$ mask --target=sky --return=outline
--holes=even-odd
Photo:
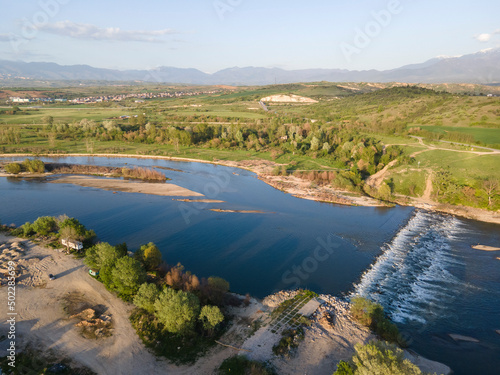
[[[440,56],[458,56],[500,46],[500,0],[313,0],[309,1],[279,0],[150,0],[146,1],[116,0],[0,0],[0,60],[9,60],[54,62],[63,65],[85,64],[101,68],[124,69],[150,69],[160,66],[195,68],[208,73],[236,66],[276,67],[289,70],[314,68],[364,70],[373,69],[384,70],[421,62]]]

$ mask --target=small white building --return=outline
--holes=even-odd
[[[83,245],[82,242],[78,241],[73,241],[65,239],[62,239],[61,241],[62,245],[66,246],[67,248],[71,248],[77,250],[81,250],[83,249]]]

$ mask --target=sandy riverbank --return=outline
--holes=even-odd
[[[16,345],[19,350],[29,343],[42,350],[50,349],[100,374],[121,375],[149,373],[213,375],[224,359],[240,353],[236,350],[223,346],[216,346],[191,366],[176,366],[163,359],[156,358],[143,344],[132,327],[128,318],[133,306],[119,299],[96,280],[89,276],[83,262],[59,251],[35,244],[29,241],[0,234],[2,249],[17,265],[16,306]],[[348,311],[348,304],[335,297],[324,295],[320,296],[321,305],[313,315],[311,326],[305,329],[305,339],[300,345],[296,355],[289,360],[274,356],[271,351],[263,352],[260,348],[273,346],[265,339],[270,335],[262,335],[262,340],[257,339],[251,328],[253,322],[259,321],[265,328],[270,322],[270,312],[286,299],[293,297],[295,292],[280,292],[261,301],[251,299],[248,306],[230,307],[228,313],[234,317],[228,331],[220,338],[220,342],[239,348],[252,345],[259,349],[259,355],[269,358],[280,375],[290,375],[300,373],[323,375],[332,375],[339,360],[348,360],[354,352],[355,343],[364,343],[373,338],[369,331],[352,320]],[[100,306],[113,321],[113,332],[111,336],[97,339],[86,339],[79,332],[74,320],[68,318],[63,309],[64,300],[72,293],[79,293],[91,306]],[[420,358],[425,364],[426,371],[448,374],[450,369],[441,364]],[[4,337],[8,329],[8,324],[4,319],[0,324],[0,337]],[[7,288],[3,285],[0,289],[0,299],[7,300]],[[6,317],[7,304],[0,304],[0,315]],[[56,275],[56,280],[49,280],[48,273]],[[23,248],[13,252],[12,248]]]
[[[209,161],[200,159],[147,155],[117,154],[43,154],[37,156],[54,157],[93,157],[126,158],[163,160],[212,164],[244,169],[256,173],[259,179],[275,188],[299,198],[345,205],[375,207],[389,206],[385,202],[366,196],[324,186],[311,187],[311,182],[292,176],[272,176],[271,173],[274,167],[281,165],[270,161],[262,160],[229,161],[217,160]],[[398,204],[406,205],[425,209],[431,211],[441,212],[479,221],[500,224],[500,212],[491,211],[469,207],[444,205],[427,199],[423,199],[407,197],[405,201],[401,200]],[[32,154],[0,154],[3,157],[24,157],[33,156]]]
[[[176,185],[168,183],[154,183],[136,182],[125,180],[110,178],[98,178],[83,176],[65,176],[53,180],[47,181],[51,183],[66,184],[71,184],[86,187],[90,187],[104,190],[125,192],[132,193],[137,193],[166,196],[200,197],[204,195]]]

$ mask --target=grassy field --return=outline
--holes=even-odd
[[[75,121],[79,121],[85,118],[90,120],[101,121],[114,117],[118,117],[122,115],[134,115],[139,113],[139,111],[133,111],[129,109],[105,108],[90,108],[86,107],[74,108],[71,107],[67,108],[53,108],[33,109],[23,108],[21,113],[13,115],[0,114],[0,123],[5,125],[10,124],[14,125],[23,124],[41,124],[43,123],[42,119],[47,116],[52,116],[55,123],[71,123]]]
[[[475,177],[491,177],[500,180],[500,155],[477,155],[469,153],[462,153],[450,151],[438,150],[433,151],[428,151],[420,154],[415,157],[416,160],[421,162],[421,168],[427,167],[435,169],[444,168],[448,168],[454,176],[463,181],[467,181]]]
[[[496,145],[500,146],[500,128],[491,128],[469,127],[462,127],[440,126],[421,125],[421,128],[436,133],[445,134],[452,131],[457,132],[468,134],[473,136],[475,140],[484,144]]]

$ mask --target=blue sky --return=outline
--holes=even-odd
[[[85,64],[97,67],[125,69],[147,69],[159,66],[192,67],[208,72],[236,66],[280,67],[286,69],[329,68],[357,70],[394,68],[407,64],[423,62],[437,56],[457,56],[500,46],[500,0],[371,0],[320,0],[308,2],[288,0],[161,0],[138,1],[54,0],[0,0],[0,59],[30,61],[47,61],[66,65]]]

